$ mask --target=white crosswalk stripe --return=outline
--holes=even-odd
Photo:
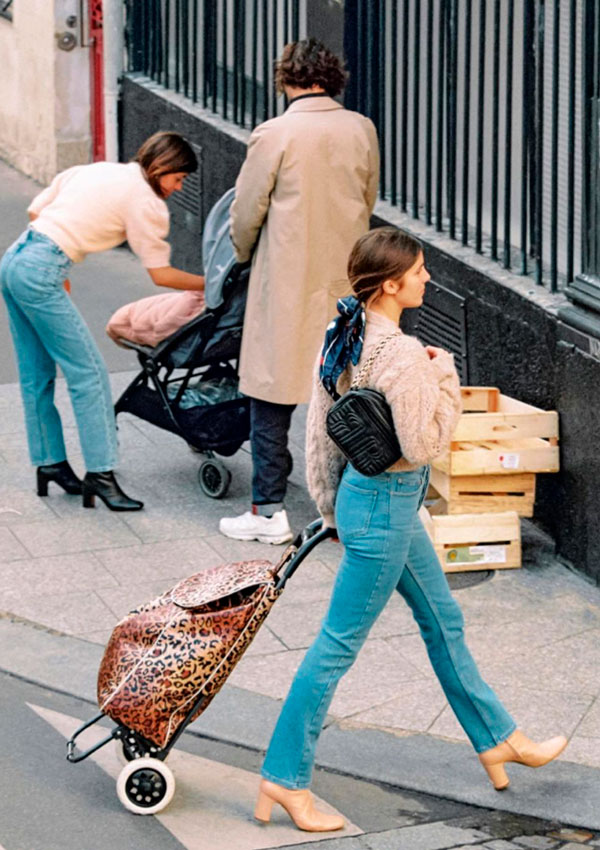
[[[174,749],[168,758],[168,764],[175,776],[177,784],[174,799],[166,809],[155,816],[187,850],[260,850],[322,840],[329,837],[345,837],[362,834],[362,830],[348,821],[344,831],[333,833],[307,833],[296,829],[282,809],[276,806],[273,811],[273,820],[267,825],[259,825],[252,817],[259,777],[248,771]],[[29,703],[32,710],[68,739],[81,723],[76,718]],[[110,776],[116,780],[122,768],[116,753],[115,745],[111,743],[89,756]],[[106,729],[95,726],[85,732],[77,742],[83,750],[106,736]],[[336,812],[334,808],[319,800],[319,807],[325,811]],[[73,766],[74,771],[85,769],[85,763]],[[115,806],[120,806],[115,793]]]

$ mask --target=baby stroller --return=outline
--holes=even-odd
[[[204,493],[214,498],[225,496],[231,480],[231,473],[215,455],[232,456],[249,437],[249,400],[239,393],[237,371],[249,274],[249,264],[237,264],[229,234],[229,210],[234,197],[234,189],[230,189],[211,209],[203,231],[202,247],[205,270],[205,292],[206,310],[154,347],[140,345],[125,339],[118,340],[123,346],[136,351],[141,370],[115,403],[115,415],[126,411],[181,437],[193,448],[206,456],[198,472],[199,484]]]
[[[155,600],[132,611],[115,627],[105,651],[98,675],[98,701],[101,712],[77,730],[67,744],[67,760],[74,763],[81,761],[112,740],[116,741],[126,761],[117,781],[117,793],[122,804],[133,813],[149,815],[159,812],[170,802],[175,790],[175,778],[164,761],[185,728],[205,710],[251,642],[288,580],[313,548],[336,533],[332,528],[321,529],[321,519],[307,527],[286,550],[277,564],[261,560],[222,565],[191,576]],[[76,738],[105,715],[117,724],[106,738],[82,753],[76,751]]]

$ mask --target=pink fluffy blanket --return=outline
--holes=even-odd
[[[154,346],[201,313],[204,309],[205,303],[203,292],[182,291],[152,296],[124,305],[113,314],[106,327],[107,334],[116,342],[121,337],[139,344]]]

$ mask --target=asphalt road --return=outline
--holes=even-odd
[[[168,760],[178,782],[172,803],[158,816],[140,817],[127,812],[116,797],[115,780],[122,768],[113,742],[77,765],[65,761],[65,741],[80,723],[98,712],[94,705],[0,672],[2,703],[0,714],[0,801],[0,850],[140,850],[258,850],[262,848],[306,848],[322,838],[335,840],[322,846],[358,850],[436,850],[472,846],[487,850],[534,847],[564,847],[563,842],[545,837],[559,826],[526,817],[484,809],[320,770],[316,770],[312,790],[348,819],[346,830],[335,835],[313,835],[296,830],[281,809],[275,808],[271,824],[258,826],[252,816],[262,753],[185,733]],[[100,738],[107,730],[95,727]]]

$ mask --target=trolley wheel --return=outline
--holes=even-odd
[[[289,449],[286,449],[287,457],[287,469],[286,476],[289,477],[293,471],[294,465],[293,457]]]
[[[229,487],[231,480],[231,473],[220,461],[213,459],[208,459],[203,462],[200,467],[198,473],[199,484],[202,491],[208,496],[215,499],[224,497]]]
[[[122,770],[117,781],[116,788],[119,799],[126,809],[136,814],[145,815],[154,814],[164,809],[172,799],[175,789],[175,780],[172,772],[169,767],[159,760],[152,758],[141,758],[129,762]]]

